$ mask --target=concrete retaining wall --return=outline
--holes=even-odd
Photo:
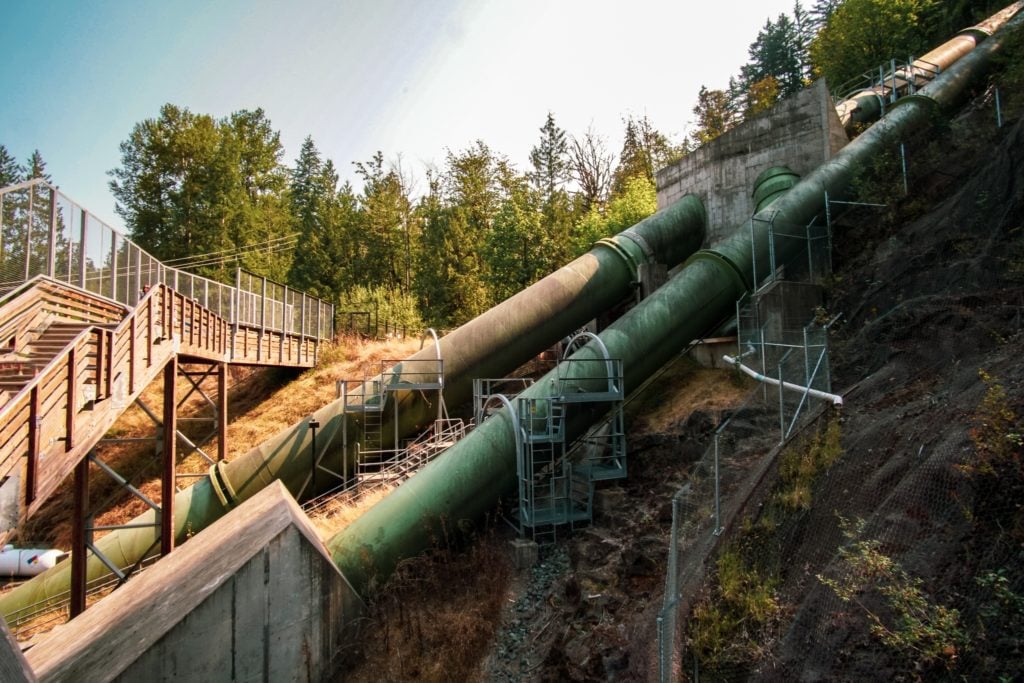
[[[848,141],[831,101],[830,95],[822,78],[813,85],[777,104],[773,109],[732,129],[713,141],[657,173],[657,197],[659,210],[686,194],[695,193],[703,199],[708,215],[708,235],[705,246],[713,245],[733,233],[737,227],[748,219],[753,210],[752,195],[754,181],[761,172],[771,166],[784,165],[801,175],[805,175],[838,152]]]
[[[68,624],[54,631],[45,641],[28,652],[28,660],[40,681],[331,681],[362,608],[362,602],[332,562],[307,519],[280,482],[276,482]]]

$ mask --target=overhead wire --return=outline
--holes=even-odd
[[[184,262],[186,263],[191,261],[206,260],[212,257],[222,255],[228,255],[238,252],[238,253],[288,240],[295,240],[299,236],[300,232],[294,232],[286,235],[270,239],[265,241],[202,254],[196,254],[188,256],[161,260],[166,265],[177,267],[184,267],[176,264]]]
[[[242,257],[252,255],[269,255],[285,252],[294,249],[297,244],[296,242],[289,242],[276,245],[229,254],[205,260],[179,265],[171,266],[179,270],[187,270],[208,265],[220,265],[233,262],[237,262]]]

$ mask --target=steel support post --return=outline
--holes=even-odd
[[[163,427],[163,464],[160,518],[161,526],[161,554],[165,556],[174,549],[174,500],[176,492],[176,450],[177,412],[176,393],[177,357],[171,357],[164,369]]]
[[[266,311],[266,299],[267,281],[266,277],[262,277],[261,297],[260,320],[260,333],[257,351],[257,361],[262,360],[263,348],[266,332],[266,323],[265,319]]]
[[[34,205],[35,185],[28,187],[29,193],[28,207],[25,237],[24,266],[24,280],[27,281],[31,278],[30,268],[31,260],[31,240],[32,226],[34,219]]]
[[[56,278],[56,249],[57,207],[57,197],[56,190],[51,187],[49,192],[50,196],[49,219],[49,238],[47,258],[47,275],[52,278]]]
[[[217,400],[218,412],[217,418],[218,440],[218,460],[222,461],[226,459],[228,454],[227,423],[228,425],[228,397],[227,374],[227,363],[222,362],[218,364],[218,396]]]
[[[71,567],[72,567],[70,604],[70,617],[74,618],[86,609],[87,565],[86,528],[88,511],[89,459],[83,457],[76,466],[74,476]]]

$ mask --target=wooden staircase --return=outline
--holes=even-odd
[[[5,542],[13,528],[36,512],[87,453],[171,360],[309,367],[315,362],[317,339],[231,324],[189,298],[161,284],[151,287],[133,308],[45,277],[38,277],[0,297],[0,500],[18,499],[17,520],[11,509],[0,522],[0,543]]]

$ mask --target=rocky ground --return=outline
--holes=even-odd
[[[783,607],[760,660],[717,676],[777,680],[884,680],[973,675],[996,678],[1021,672],[1022,642],[1012,631],[1024,615],[1024,601],[992,619],[981,613],[992,600],[979,587],[978,577],[994,571],[1007,579],[1004,603],[1024,591],[1020,505],[1006,500],[1020,484],[1003,480],[999,491],[964,468],[974,454],[979,408],[990,385],[978,377],[981,368],[1003,388],[1013,428],[1019,428],[1024,410],[1024,365],[1021,361],[1024,316],[1024,129],[1020,124],[996,132],[984,117],[988,112],[971,111],[918,147],[917,186],[908,197],[887,194],[888,209],[852,212],[841,219],[834,236],[836,272],[827,307],[842,316],[833,336],[833,387],[850,394],[842,416],[844,457],[815,488],[816,505],[798,520],[786,523],[776,553],[778,600]],[[652,431],[631,431],[631,478],[623,486],[629,505],[570,537],[529,573],[519,576],[481,680],[651,680],[657,675],[652,650],[654,620],[662,599],[671,499],[722,413],[698,411]],[[836,550],[844,541],[838,516],[861,519],[898,564],[923,583],[925,596],[936,604],[958,609],[963,627],[976,634],[972,642],[932,659],[887,645],[871,632],[867,614],[842,603],[815,576],[842,565]],[[875,612],[886,619],[884,603]]]
[[[1020,123],[995,131],[989,112],[979,107],[909,143],[912,192],[904,197],[899,184],[864,175],[860,189],[888,206],[843,215],[833,234],[835,268],[826,303],[829,315],[842,314],[832,333],[833,387],[847,396],[840,420],[842,456],[814,479],[805,506],[785,518],[767,520],[773,472],[764,479],[764,500],[731,525],[722,542],[742,545],[744,535],[762,529],[756,563],[769,573],[771,616],[757,630],[745,625],[731,635],[743,657],[701,663],[703,679],[827,680],[1014,679],[1024,666],[1024,513],[1019,502],[1024,486],[1020,434],[1024,429],[1024,365],[1021,361],[1024,317],[1024,128]],[[683,364],[630,409],[630,475],[592,526],[560,536],[558,544],[542,549],[539,564],[488,584],[501,600],[474,628],[487,630],[468,670],[416,668],[420,680],[553,681],[647,681],[657,677],[655,623],[663,599],[672,498],[703,453],[716,426],[751,389],[736,386],[728,373],[695,382],[693,367]],[[887,641],[872,624],[900,632],[899,612],[882,592],[885,576],[874,575],[845,603],[820,577],[850,581],[850,564],[839,550],[850,545],[841,520],[861,520],[860,537],[890,561],[888,576],[904,577],[904,594],[924,596],[925,617],[916,621],[919,640]],[[955,628],[945,634],[928,620],[938,607],[956,611]],[[767,449],[759,443],[736,462],[755,468]],[[744,439],[772,428],[752,421]],[[499,524],[498,549],[515,535]],[[418,598],[409,594],[402,609],[415,613]],[[715,561],[702,556],[689,559],[713,571]],[[714,595],[713,577],[694,598]],[[444,660],[444,645],[424,656]],[[461,599],[474,600],[470,580]],[[683,649],[693,654],[689,631]]]

